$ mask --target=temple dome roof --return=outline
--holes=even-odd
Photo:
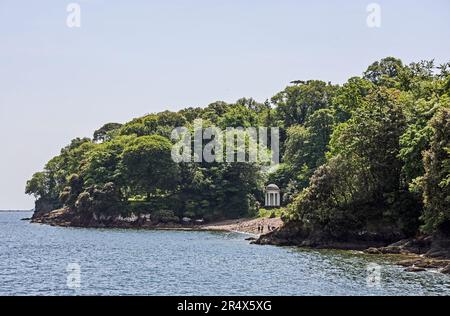
[[[280,190],[278,186],[275,184],[270,184],[266,186],[266,190],[278,191]]]

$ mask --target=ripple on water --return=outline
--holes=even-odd
[[[357,252],[287,248],[251,245],[245,239],[247,235],[232,233],[200,232],[88,229],[62,228],[31,224],[20,219],[32,215],[20,213],[0,213],[0,274],[0,294],[7,295],[252,295],[450,295],[450,277],[430,271],[416,274],[406,273],[386,256],[370,256]],[[70,263],[78,263],[81,268],[81,288],[75,291],[68,288],[66,267]],[[367,265],[372,262],[381,265],[381,287],[367,287]]]

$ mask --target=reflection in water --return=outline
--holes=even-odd
[[[321,295],[414,295],[427,294],[450,295],[450,277],[430,271],[416,274],[403,272],[402,268],[393,263],[399,258],[368,255],[358,252],[323,250],[314,250],[251,245],[245,239],[246,235],[229,233],[115,230],[107,230],[60,228],[31,224],[19,220],[31,214],[17,213],[0,213],[0,255],[0,294],[13,295],[96,295]],[[370,264],[380,265],[380,285],[373,286],[368,281]]]

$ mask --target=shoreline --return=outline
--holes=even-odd
[[[91,221],[87,223],[74,223],[70,218],[64,218],[65,210],[56,210],[45,214],[35,215],[31,218],[31,223],[47,225],[58,227],[96,228],[107,228],[136,229],[159,230],[186,231],[201,231],[224,232],[229,232],[240,233],[250,235],[256,239],[279,228],[284,224],[280,218],[245,218],[222,220],[200,225],[167,223],[157,223],[159,224],[132,222],[113,222],[105,223],[101,221]],[[263,231],[259,230],[260,227]]]
[[[406,272],[421,272],[430,269],[438,269],[441,273],[450,274],[450,258],[437,256],[435,257],[428,256],[422,252],[415,252],[411,246],[418,242],[424,242],[417,239],[402,240],[390,245],[378,246],[372,246],[361,243],[354,243],[350,242],[342,243],[335,242],[319,244],[308,244],[306,239],[302,242],[290,243],[278,243],[274,237],[283,225],[283,221],[279,218],[247,218],[224,220],[201,225],[165,224],[161,223],[157,224],[133,222],[109,222],[105,224],[101,221],[77,222],[70,218],[65,217],[66,213],[65,210],[57,210],[44,214],[34,215],[29,223],[48,225],[58,227],[90,228],[95,229],[126,229],[149,230],[174,231],[193,231],[216,232],[225,232],[245,234],[249,236],[246,240],[250,241],[252,244],[280,246],[289,246],[308,249],[329,249],[355,251],[361,251],[367,254],[376,255],[405,255],[404,259],[396,263],[396,264],[404,267]],[[257,229],[263,227],[263,232]]]
[[[254,218],[252,219],[245,219],[227,220],[211,223],[206,225],[202,225],[200,230],[213,231],[219,231],[242,233],[251,235],[259,237],[265,234],[273,231],[280,228],[284,224],[280,218]],[[258,231],[259,225],[264,230]]]

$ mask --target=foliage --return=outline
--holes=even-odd
[[[286,210],[282,208],[276,209],[270,209],[260,208],[258,213],[258,217],[263,218],[267,218],[282,217]]]
[[[89,214],[97,213],[107,215],[116,215],[122,212],[124,203],[121,195],[119,191],[113,183],[108,183],[101,187],[99,186],[90,186],[84,191],[79,194],[75,203],[75,208],[76,212],[84,215]]]
[[[291,220],[312,233],[323,232],[335,238],[343,238],[352,232],[368,231],[374,227],[389,227],[409,237],[419,232],[419,226],[428,233],[449,229],[450,215],[450,160],[449,156],[450,62],[436,67],[433,60],[405,64],[399,59],[388,57],[371,64],[361,77],[353,77],[341,86],[316,80],[305,81],[297,80],[262,104],[251,98],[242,98],[231,104],[219,100],[204,107],[191,107],[175,112],[152,113],[123,124],[109,123],[94,132],[93,138],[75,138],[26,183],[26,193],[34,195],[38,205],[63,206],[82,216],[90,216],[94,213],[117,214],[125,212],[150,213],[154,220],[164,222],[176,221],[183,217],[210,220],[248,216],[271,216],[274,211],[262,209],[264,184],[275,183],[282,189],[283,208],[273,213]],[[192,132],[195,119],[203,119],[203,127],[278,127],[280,131],[281,165],[268,173],[257,163],[184,162],[176,164],[171,158],[172,143],[169,139],[174,128],[185,126]]]
[[[330,104],[336,89],[336,87],[321,81],[312,80],[305,83],[296,84],[287,88],[273,97],[272,102],[277,108],[277,113],[283,123],[283,127],[286,128],[296,124],[304,124],[310,116],[317,110],[329,107]]]
[[[167,139],[158,135],[153,135],[135,138],[124,150],[122,154],[122,161],[123,173],[128,185],[135,194],[145,194],[149,195],[155,193],[159,190],[168,190],[176,184],[177,180],[178,172],[176,163],[171,159],[171,153],[172,143]]]
[[[430,122],[430,126],[433,130],[433,137],[431,141],[430,149],[425,152],[424,157],[424,161],[425,173],[421,182],[422,186],[425,210],[423,218],[425,223],[424,230],[428,232],[442,229],[449,233],[450,221],[450,187],[449,183],[450,173],[450,155],[449,151],[450,145],[450,108],[442,108],[436,114]]]
[[[122,124],[116,123],[108,123],[104,125],[99,129],[94,132],[93,139],[94,142],[103,142],[111,140],[114,136],[113,133],[122,127]]]

